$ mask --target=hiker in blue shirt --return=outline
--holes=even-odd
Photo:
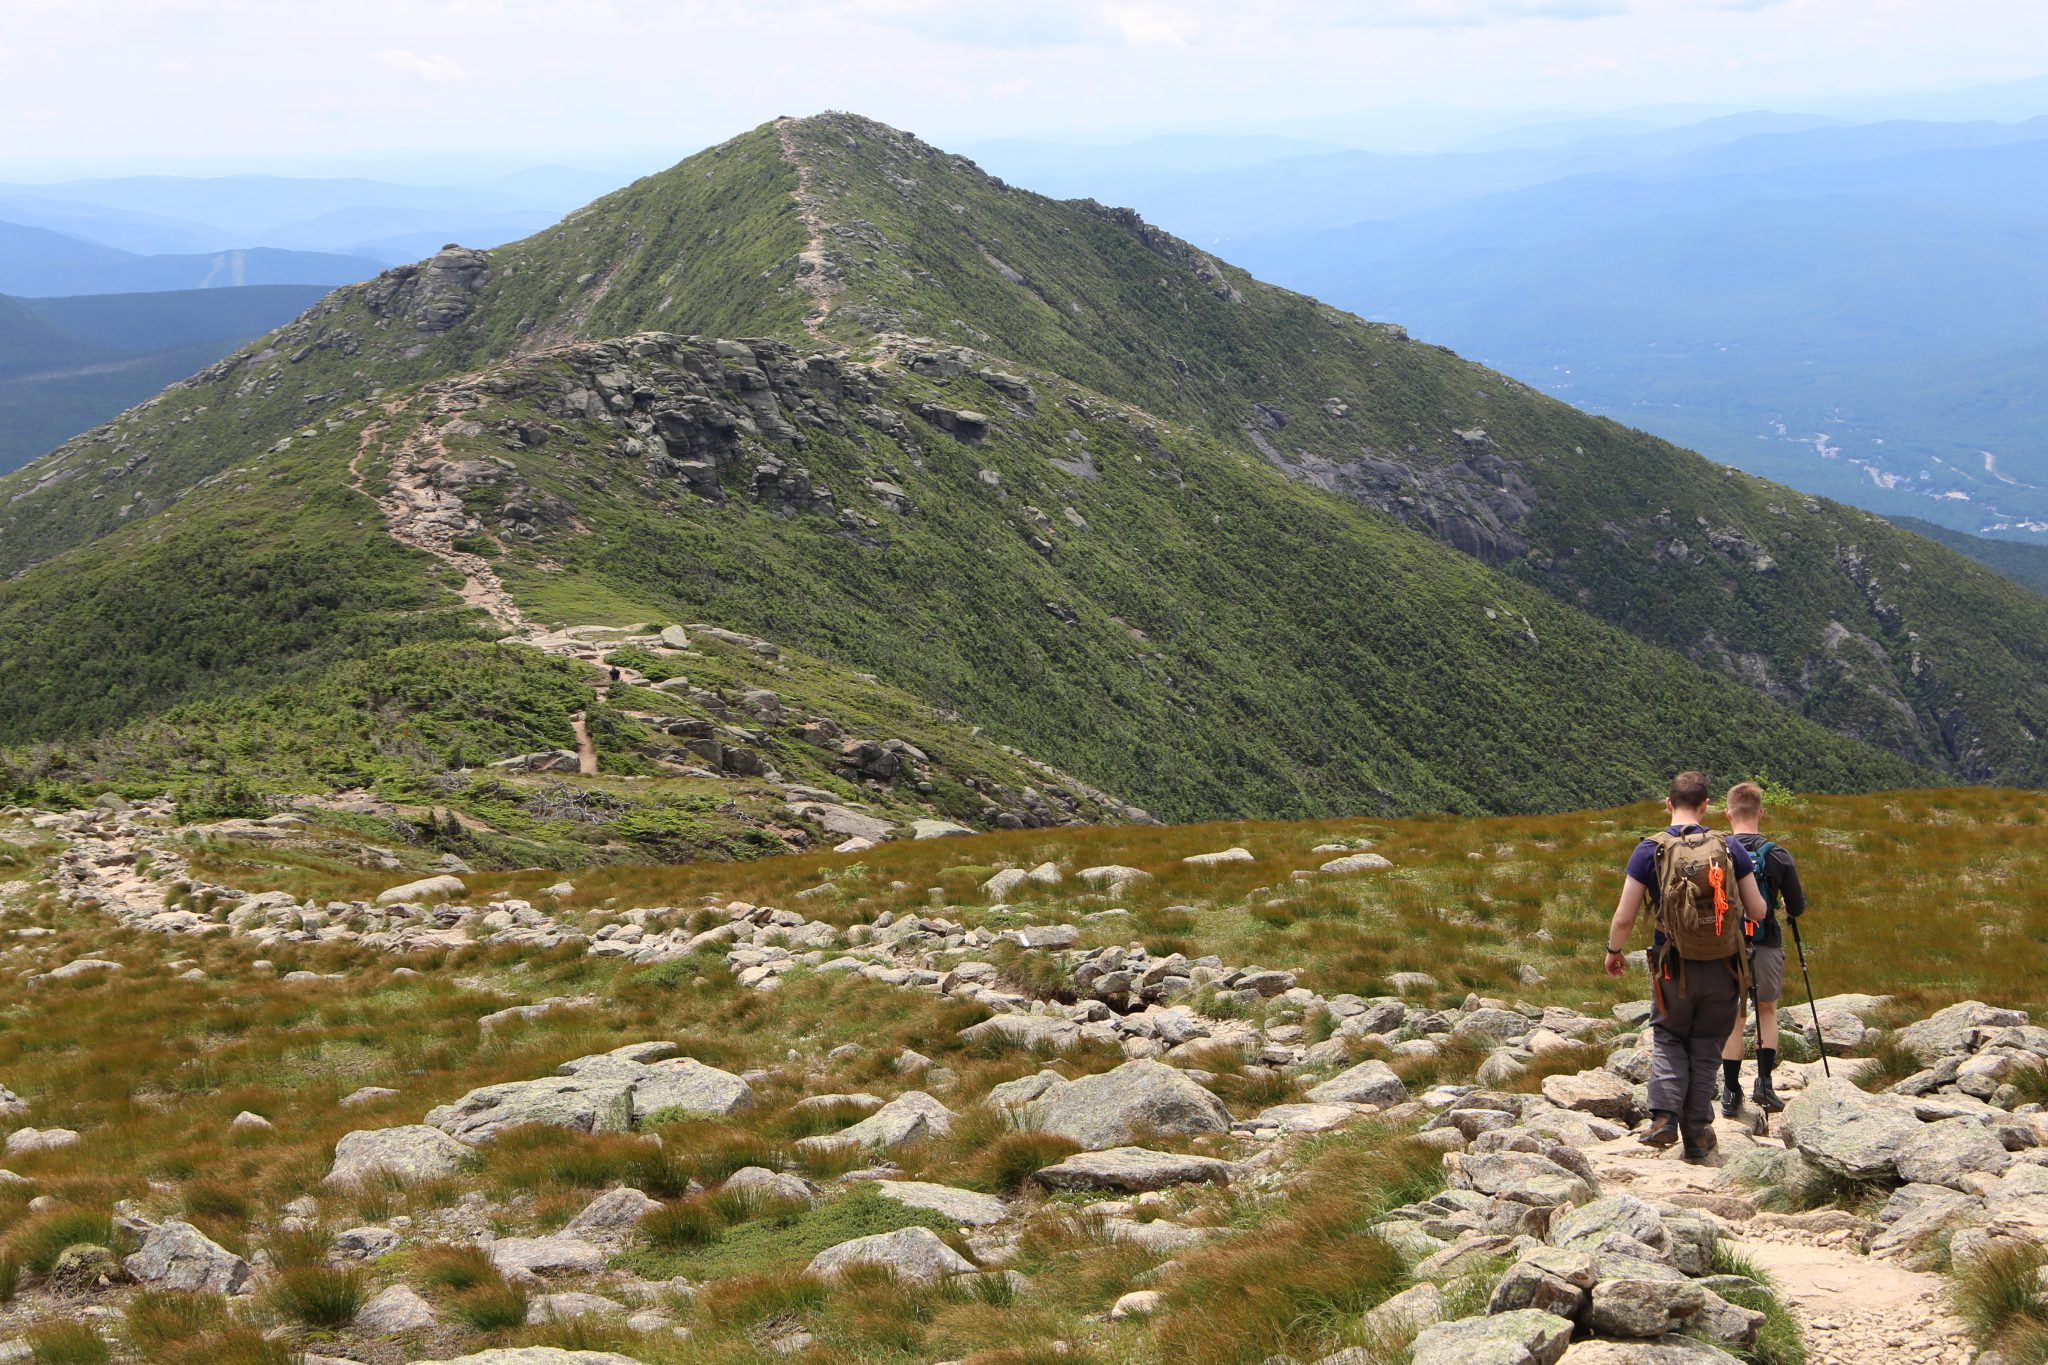
[[[1801,917],[1808,906],[1795,861],[1785,848],[1762,835],[1763,791],[1757,784],[1744,782],[1729,789],[1725,802],[1734,844],[1751,854],[1767,905],[1767,916],[1756,926],[1750,941],[1750,960],[1757,1011],[1757,1077],[1750,1097],[1764,1113],[1777,1113],[1786,1107],[1774,1089],[1773,1078],[1778,1046],[1778,1003],[1781,997],[1785,954],[1782,929],[1776,913],[1781,903],[1789,920]],[[1738,1000],[1736,1020],[1723,1053],[1723,1114],[1734,1118],[1741,1110],[1740,1070],[1744,1047],[1744,1008]]]
[[[1742,943],[1742,921],[1759,922],[1767,912],[1748,850],[1704,825],[1710,793],[1703,774],[1685,771],[1673,779],[1665,804],[1671,821],[1667,829],[1644,839],[1629,859],[1623,889],[1607,936],[1605,968],[1614,977],[1626,971],[1625,946],[1643,904],[1650,903],[1657,928],[1648,957],[1652,981],[1652,1069],[1649,1086],[1651,1122],[1640,1140],[1653,1147],[1669,1147],[1683,1138],[1686,1159],[1703,1160],[1718,1144],[1712,1125],[1721,1051],[1735,1022],[1750,971]]]

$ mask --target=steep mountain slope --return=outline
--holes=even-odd
[[[0,737],[89,735],[175,701],[331,667],[399,639],[456,639],[472,627],[451,587],[553,621],[709,619],[868,669],[1162,815],[1307,813],[1350,808],[1546,809],[1632,795],[1680,762],[1785,773],[1809,787],[1917,781],[1924,762],[2030,782],[2042,767],[2024,727],[2044,705],[2040,604],[1924,541],[1750,480],[1543,399],[1446,354],[1252,280],[1119,211],[1047,202],[883,126],[835,115],[758,129],[596,203],[545,233],[487,254],[456,249],[336,293],[281,332],[15,477],[0,511],[0,645],[24,683],[0,709]],[[1847,735],[1841,738],[1685,655],[1746,675]],[[440,562],[393,543],[371,496]]]

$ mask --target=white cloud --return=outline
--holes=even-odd
[[[987,89],[988,95],[1000,99],[1009,98],[1025,94],[1035,88],[1035,82],[1029,78],[1017,78],[992,84]]]
[[[431,83],[446,83],[465,79],[467,74],[459,64],[444,55],[424,56],[410,49],[385,49],[374,54],[377,62],[393,70],[411,74]]]

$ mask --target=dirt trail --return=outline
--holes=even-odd
[[[586,712],[580,710],[571,714],[570,721],[576,741],[580,775],[596,776],[598,772],[598,761],[595,745],[587,724]]]
[[[808,244],[799,254],[798,286],[812,296],[813,305],[805,320],[806,329],[818,341],[833,341],[822,329],[835,304],[843,285],[832,275],[824,237],[824,221],[819,209],[820,201],[814,189],[814,173],[798,154],[788,118],[775,123],[782,158],[795,170],[798,183],[792,196],[808,236]]]
[[[1708,1208],[1729,1222],[1728,1247],[1772,1276],[1778,1296],[1802,1327],[1807,1343],[1809,1365],[1869,1365],[1877,1360],[1912,1365],[1964,1365],[1975,1358],[1964,1325],[1947,1311],[1943,1278],[1859,1253],[1842,1232],[1828,1228],[1821,1219],[1808,1223],[1765,1215],[1743,1218],[1748,1191],[1719,1165],[1692,1165],[1679,1160],[1674,1153],[1653,1151],[1629,1136],[1588,1149],[1587,1156],[1606,1190]],[[1774,1136],[1752,1137],[1746,1119],[1716,1122],[1722,1146],[1715,1162],[1723,1163],[1755,1146],[1777,1146]]]
[[[456,495],[434,486],[427,466],[448,456],[434,418],[448,414],[438,403],[430,418],[415,421],[410,431],[393,446],[387,446],[390,461],[385,476],[390,489],[375,501],[384,515],[388,534],[401,543],[426,552],[455,568],[463,577],[461,595],[465,603],[484,610],[501,625],[527,639],[536,634],[486,559],[456,548],[455,539],[479,530]],[[365,426],[357,453],[350,461],[351,488],[368,497],[361,463],[374,442],[389,429],[383,420]],[[404,411],[402,405],[394,405],[386,409],[393,417]]]

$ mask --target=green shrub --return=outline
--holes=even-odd
[[[261,792],[242,777],[230,775],[189,784],[177,797],[176,806],[179,821],[188,823],[237,818],[260,818],[269,814],[269,807]]]

